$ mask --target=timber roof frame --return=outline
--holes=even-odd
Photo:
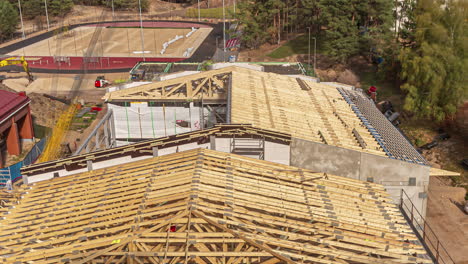
[[[109,93],[104,98],[110,103],[126,100],[154,101],[158,96],[148,95],[148,91],[156,87],[172,86],[176,84],[176,88],[185,83],[199,82],[197,87],[202,87],[200,81],[221,78],[223,85],[223,99],[227,106],[228,116],[228,123],[252,124],[253,126],[290,134],[292,137],[386,157],[426,166],[427,162],[374,105],[367,97],[350,86],[333,83],[324,84],[289,76],[253,70],[235,66],[228,67],[204,72]],[[188,91],[195,95],[193,89],[182,88],[183,98],[193,101],[195,97],[203,102],[210,103],[200,92],[212,94],[209,88],[196,88],[198,95],[187,98]],[[170,90],[171,94],[159,100],[168,102],[178,97]],[[358,104],[349,99],[348,93],[358,96],[362,103]],[[194,87],[197,85],[187,85],[187,87]]]
[[[38,182],[20,189],[21,198],[11,202],[9,212],[0,221],[0,256],[4,263],[32,262],[37,263],[196,263],[200,264],[239,263],[433,263],[420,256],[426,253],[397,207],[381,185],[330,175],[226,153],[203,149],[196,149],[134,162],[108,168]]]
[[[225,68],[217,70],[203,72],[192,75],[180,77],[163,81],[152,83],[130,88],[106,93],[102,99],[108,102],[124,102],[139,101],[143,100],[148,101],[178,101],[182,102],[195,101],[203,101],[207,103],[226,102],[227,94],[227,88],[230,76],[230,70]]]

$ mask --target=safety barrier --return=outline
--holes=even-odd
[[[7,167],[0,169],[0,189],[6,186],[9,180],[12,184],[22,178],[21,171],[20,171],[23,166],[26,166],[34,163],[43,151],[46,144],[46,138],[42,138],[38,143],[36,143],[33,147],[28,153],[23,160],[17,163]]]
[[[416,208],[416,206],[412,203],[411,199],[403,189],[401,189],[401,194],[399,207],[404,216],[425,248],[428,253],[435,264],[455,264],[455,262],[449,254],[445,247],[441,243],[439,239],[435,233],[424,218]]]

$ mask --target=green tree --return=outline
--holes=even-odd
[[[264,1],[259,1],[255,2],[251,1],[242,1],[237,5],[240,11],[239,16],[239,20],[243,27],[243,35],[242,35],[245,45],[250,48],[258,48],[262,44],[269,40],[269,35],[267,31],[268,25],[268,13]]]
[[[416,28],[415,12],[416,6],[416,0],[404,0],[402,1],[397,1],[395,8],[395,26],[397,34],[396,35],[396,39],[406,46],[414,44],[414,32]]]
[[[70,12],[73,8],[74,4],[72,0],[49,0],[48,2],[47,0],[48,6],[48,13],[53,16],[64,16]]]
[[[468,16],[468,3],[463,1],[446,1],[443,5],[441,1],[428,0],[419,0],[416,7],[416,29],[414,33],[415,43],[412,47],[405,47],[400,55],[402,67],[401,75],[405,83],[400,87],[407,92],[404,106],[405,110],[414,112],[418,117],[430,118],[440,121],[455,113],[458,105],[467,95],[468,89],[467,82],[468,56],[467,58],[468,44],[467,22]]]
[[[139,1],[137,0],[114,0],[114,8],[117,10],[138,10],[139,8]],[[149,7],[149,4],[148,0],[140,0],[141,2],[142,11],[147,11]],[[110,7],[110,3],[106,5]]]
[[[30,19],[34,18],[38,16],[45,16],[45,4],[44,0],[24,0],[20,3],[22,3],[22,11],[24,17]],[[70,12],[73,8],[74,4],[72,0],[48,0],[47,2],[48,14],[51,16],[63,16]]]
[[[0,39],[3,40],[8,38],[11,37],[15,30],[18,23],[19,18],[17,10],[14,6],[7,1],[5,0],[0,0]]]
[[[388,0],[259,0],[257,1],[243,1],[238,5],[240,10],[239,18],[243,31],[244,44],[250,48],[254,48],[266,42],[278,43],[287,37],[287,33],[295,32],[306,32],[310,26],[314,35],[321,35],[320,39],[325,39],[325,52],[337,60],[344,62],[351,56],[360,52],[368,53],[372,50],[379,49],[379,52],[383,52],[382,46],[388,45],[389,40],[392,40],[394,36],[390,30],[393,25],[393,3]]]
[[[343,62],[352,55],[357,54],[359,50],[358,33],[358,15],[354,4],[349,0],[321,0],[318,4],[322,14],[320,19],[322,26],[323,24],[326,28],[324,32],[327,45],[326,46],[326,52],[332,57]]]

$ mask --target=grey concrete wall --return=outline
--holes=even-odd
[[[290,164],[293,166],[309,169],[318,172],[324,172],[336,175],[357,179],[360,177],[360,152],[355,151],[333,146],[318,143],[305,140],[297,139],[293,138],[291,145]]]
[[[293,139],[291,146],[291,165],[312,170],[318,172],[323,172],[365,181],[370,180],[376,183],[384,185],[387,190],[396,203],[399,201],[402,188],[406,191],[418,210],[425,216],[427,198],[426,200],[425,195],[429,181],[429,173],[430,167],[393,159],[385,157],[318,143],[299,139]],[[410,178],[415,178],[415,182],[414,186],[410,186]]]

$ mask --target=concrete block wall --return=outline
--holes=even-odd
[[[400,201],[401,189],[405,190],[418,210],[425,216],[427,199],[425,194],[429,183],[429,175],[430,167],[361,152],[323,144],[300,139],[293,139],[291,146],[291,165],[308,169],[318,172],[323,172],[365,181],[372,181],[376,183],[384,185],[396,203]]]

